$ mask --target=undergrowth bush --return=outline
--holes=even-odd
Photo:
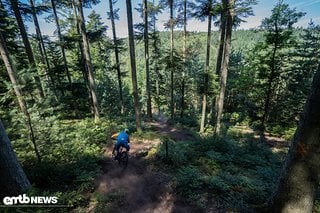
[[[290,141],[292,140],[296,130],[296,126],[294,127],[283,127],[279,125],[273,125],[275,126],[271,126],[267,127],[267,131],[272,135],[279,137],[283,137],[285,140]]]
[[[203,205],[201,201],[202,194],[198,192],[201,191],[202,186],[204,182],[201,178],[202,174],[201,173],[196,167],[192,166],[186,166],[184,167],[183,167],[177,171],[175,181],[176,179],[176,187],[179,192],[190,202],[193,204],[197,205],[198,207],[202,207]]]
[[[116,125],[117,121],[106,120],[102,119],[99,123],[95,124],[92,119],[76,120],[60,120],[54,117],[43,118],[34,116],[34,124],[35,134],[39,151],[41,156],[41,163],[37,162],[33,148],[26,139],[27,137],[14,138],[12,141],[13,146],[28,178],[33,186],[31,193],[37,196],[42,196],[45,194],[52,196],[57,194],[59,198],[59,204],[71,205],[73,206],[86,205],[85,200],[84,193],[94,190],[93,182],[94,178],[102,171],[98,162],[102,159],[103,148],[105,144],[111,142],[108,138],[111,134],[111,132],[125,127],[127,124]],[[41,212],[52,211],[48,209]],[[22,132],[20,135],[26,133]]]
[[[272,152],[270,148],[252,137],[243,138],[243,136],[228,135],[223,138],[215,138],[211,137],[192,142],[169,142],[169,154],[167,160],[165,153],[165,144],[160,146],[156,156],[169,167],[176,180],[177,188],[177,192],[187,199],[191,203],[199,207],[207,206],[215,202],[220,204],[221,211],[227,211],[227,209],[235,211],[251,211],[255,207],[262,206],[268,199],[274,190],[280,172],[281,164],[281,156]]]
[[[164,139],[162,139],[162,143],[160,145],[156,154],[156,158],[162,162],[166,165],[170,165],[172,167],[180,167],[189,163],[188,154],[189,152],[190,154],[190,150],[186,150],[190,148],[186,143],[182,142],[175,142],[167,138]],[[167,154],[166,146],[167,142],[168,152]]]

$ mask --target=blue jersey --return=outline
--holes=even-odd
[[[117,138],[117,142],[120,143],[128,143],[129,139],[129,135],[125,132],[120,132]]]

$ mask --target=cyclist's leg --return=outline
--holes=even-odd
[[[119,141],[116,142],[118,143],[116,143],[114,148],[116,152],[115,155],[115,159],[117,159],[119,155],[119,150],[121,145]]]
[[[116,147],[116,143],[113,148],[112,154],[115,155]]]
[[[130,148],[130,145],[127,143],[126,142],[123,146],[125,147],[127,152],[129,152]]]
[[[117,144],[117,158],[120,154],[120,152],[119,152],[121,145],[123,148],[124,145],[122,141],[119,141]]]

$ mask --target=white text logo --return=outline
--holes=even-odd
[[[14,197],[4,197],[3,201],[4,205],[8,205],[25,204],[57,204],[58,202],[58,198],[55,196],[49,196],[51,197],[43,196],[36,196],[29,197],[25,194]]]

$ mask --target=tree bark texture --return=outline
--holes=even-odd
[[[184,16],[183,14],[184,20],[184,37],[183,52],[184,70],[184,72],[182,76],[181,94],[181,110],[180,117],[183,118],[184,114],[184,107],[185,85],[186,81],[185,80],[185,73],[187,69],[186,61],[187,53],[187,0],[184,0]]]
[[[208,77],[209,71],[210,54],[211,40],[211,29],[212,17],[210,14],[208,17],[208,23],[207,42],[207,46],[206,57],[206,61],[204,73],[204,86],[202,104],[202,111],[200,127],[200,132],[203,133],[204,131],[205,123],[206,119],[206,115],[207,97]]]
[[[78,43],[79,52],[78,57],[79,64],[80,64],[82,69],[81,70],[83,77],[84,82],[87,88],[88,94],[88,107],[89,107],[92,114],[94,114],[94,112],[92,104],[93,103],[91,94],[90,89],[88,77],[88,70],[85,61],[84,57],[84,53],[83,46],[81,40],[79,40]],[[74,20],[74,25],[76,28],[76,32],[79,36],[81,34],[80,31],[80,25],[78,16],[76,3],[75,0],[72,0],[72,4]]]
[[[270,110],[271,98],[272,100],[273,85],[272,85],[275,78],[276,68],[276,56],[278,48],[278,41],[279,33],[277,23],[276,23],[275,27],[275,31],[276,35],[274,37],[274,44],[271,61],[270,64],[271,72],[269,76],[268,77],[268,86],[267,91],[264,108],[264,113],[263,113],[261,126],[263,131],[265,130],[265,124],[268,118],[268,117]]]
[[[136,127],[139,132],[141,132],[141,126],[140,111],[139,104],[138,89],[136,71],[135,51],[134,37],[133,30],[132,10],[132,7],[131,0],[126,0],[127,14],[128,29],[129,39],[130,62],[132,78],[133,91],[134,101],[134,106],[136,117]]]
[[[170,68],[171,74],[170,72],[171,80],[170,96],[171,100],[170,106],[171,114],[171,118],[174,118],[174,75],[173,60],[174,42],[174,31],[173,33],[174,26],[173,9],[173,1],[175,0],[169,0],[170,10],[170,39],[171,43],[170,50],[170,60],[171,68],[170,66],[171,70]]]
[[[221,120],[223,111],[224,99],[226,88],[228,70],[229,62],[229,58],[231,50],[231,43],[232,33],[233,19],[234,13],[233,9],[234,5],[234,0],[223,0],[226,2],[227,8],[227,15],[226,32],[226,36],[225,38],[223,60],[221,71],[220,80],[220,92],[217,100],[217,116],[216,121],[215,134],[219,135],[221,130]]]
[[[320,64],[318,70],[314,77],[310,94],[306,102],[303,113],[300,119],[298,127],[295,133],[295,135],[284,165],[277,189],[272,199],[270,207],[270,212],[282,212],[287,213],[292,212],[299,213],[312,212],[313,205],[315,197],[315,192],[320,180],[320,110]]]
[[[156,102],[158,110],[158,115],[162,114],[161,113],[160,95],[160,79],[161,77],[159,72],[158,63],[158,59],[157,54],[154,58],[155,62],[154,63],[154,71],[156,74],[155,87],[156,85]],[[157,44],[157,40],[155,37],[153,43],[153,48],[155,53],[159,52],[159,49]],[[154,13],[153,22],[153,27],[154,25],[153,32],[154,36],[156,36],[156,13]],[[153,0],[153,5],[155,5],[155,1]]]
[[[16,154],[14,152],[1,120],[0,121],[0,174],[1,172],[0,179],[0,199],[2,200],[3,197],[8,196],[20,195],[21,194],[31,187],[30,183],[18,161]]]
[[[145,60],[146,78],[146,84],[147,102],[147,116],[150,120],[152,118],[152,114],[151,97],[150,75],[149,62],[149,40],[148,35],[149,37],[148,28],[148,1],[146,0],[144,0],[144,38],[145,56]]]
[[[113,8],[113,5],[112,0],[109,0],[110,14],[110,16],[112,28],[113,37],[114,49],[116,63],[116,67],[118,79],[119,92],[121,108],[121,114],[125,113],[124,112],[124,104],[122,88],[121,71],[120,66],[119,51],[117,41],[116,31],[115,24]]]
[[[223,61],[223,57],[226,32],[226,14],[225,9],[221,12],[220,35],[220,40],[218,46],[218,53],[216,63],[216,74],[219,78],[220,77],[221,71],[221,66]],[[214,108],[215,119],[216,117],[217,119],[217,115],[218,103],[219,95],[216,95],[216,96],[212,101],[214,105],[214,107],[212,104],[212,109]],[[227,7],[223,7],[225,8]]]
[[[221,13],[220,36],[220,40],[218,46],[218,52],[216,66],[216,75],[219,76],[220,76],[221,71],[221,67],[223,56],[223,52],[225,39],[226,21],[226,14],[223,10]]]
[[[100,117],[99,113],[98,104],[98,100],[96,92],[96,87],[94,77],[93,69],[91,61],[90,51],[86,30],[85,23],[82,5],[82,1],[78,0],[78,4],[79,18],[81,28],[80,29],[82,36],[83,43],[83,47],[85,62],[88,72],[88,77],[90,92],[92,99],[92,104],[94,112],[94,118],[95,122],[98,122]]]

